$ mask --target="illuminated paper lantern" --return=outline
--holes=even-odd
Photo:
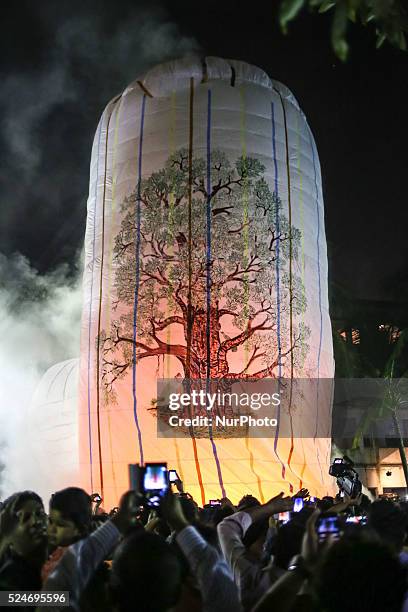
[[[93,144],[85,248],[84,290],[81,346],[79,427],[81,472],[85,488],[102,491],[107,505],[114,505],[128,484],[128,463],[165,460],[178,473],[199,502],[227,495],[234,500],[249,492],[264,500],[280,490],[290,491],[302,485],[321,495],[332,489],[332,480],[327,473],[330,458],[331,394],[316,381],[301,402],[289,407],[291,432],[283,438],[278,430],[268,438],[196,437],[165,439],[157,436],[157,379],[244,379],[248,378],[331,379],[334,370],[328,305],[326,241],[319,161],[312,133],[291,91],[255,67],[238,61],[209,57],[202,61],[194,57],[166,63],[149,71],[108,104],[101,118]]]

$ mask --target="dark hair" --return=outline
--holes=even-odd
[[[36,501],[44,508],[43,500],[41,498],[38,494],[30,490],[24,490],[26,491],[18,492],[13,494],[3,501],[3,504],[1,510],[5,510],[9,506],[15,502],[16,503],[15,507],[15,511],[20,510],[23,505],[28,501]]]
[[[372,502],[368,516],[368,526],[375,531],[382,540],[392,545],[398,553],[403,547],[405,539],[407,524],[407,516],[403,509],[397,504],[390,500],[382,499]]]
[[[333,497],[329,496],[324,496],[323,498],[317,501],[317,508],[323,513],[329,511],[332,506],[333,506],[334,502],[334,501]]]
[[[237,507],[237,511],[242,511],[248,508],[256,507],[261,505],[258,499],[253,496],[249,494],[245,495],[244,495],[238,503]]]
[[[91,527],[92,515],[92,511],[91,498],[83,489],[75,487],[70,487],[54,493],[51,497],[49,504],[50,510],[57,510],[67,519],[72,521],[79,530],[83,533],[88,533]]]
[[[248,548],[258,540],[261,538],[265,539],[267,534],[269,524],[269,520],[270,519],[266,518],[252,523],[247,530],[242,540],[245,547]]]
[[[300,553],[305,526],[299,522],[290,521],[279,528],[271,546],[271,553],[274,557],[274,565],[283,569],[287,569],[290,561],[296,554]]]
[[[112,566],[111,581],[111,590],[113,601],[119,612],[132,612],[136,609],[140,612],[164,612],[176,604],[180,596],[182,579],[182,567],[176,552],[160,537],[142,530],[131,535],[122,542],[116,550]]]
[[[194,526],[198,532],[202,537],[208,543],[215,548],[219,548],[219,542],[216,528],[211,524],[202,523],[198,522],[194,523]]]
[[[179,495],[179,501],[184,515],[187,521],[191,523],[198,519],[198,509],[196,504],[193,499],[184,495]]]
[[[1,508],[1,513],[6,512],[9,507],[14,503],[14,512],[17,512],[22,509],[22,508],[26,502],[31,501],[37,502],[41,507],[44,511],[44,506],[43,502],[41,498],[38,494],[34,492],[29,490],[24,491],[15,493],[5,499]],[[7,557],[10,551],[10,545],[7,545],[4,549],[1,556],[0,561],[0,566],[3,562]],[[44,550],[45,554],[45,547],[46,541],[44,538],[44,546],[40,545]],[[4,533],[0,533],[0,540],[2,537]],[[45,561],[45,558],[42,560]]]
[[[234,513],[234,511],[230,506],[224,505],[226,506],[222,506],[216,507],[216,508],[212,516],[211,521],[210,521],[212,525],[216,526],[223,520]]]
[[[397,558],[388,546],[383,543],[362,535],[358,538],[345,538],[333,544],[324,557],[317,576],[316,589],[321,608],[328,612],[400,612],[404,599],[406,587],[406,575]]]

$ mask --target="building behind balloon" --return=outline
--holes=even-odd
[[[176,470],[199,503],[226,496],[235,501],[248,492],[263,500],[284,489],[288,493],[303,485],[319,496],[333,490],[330,476],[331,394],[320,381],[333,378],[334,370],[328,302],[326,246],[320,168],[313,136],[297,101],[285,86],[269,78],[262,70],[243,62],[208,57],[179,60],[160,65],[131,84],[107,105],[96,132],[92,152],[86,235],[78,417],[80,478],[83,487],[103,494],[106,507],[116,505],[120,494],[128,487],[128,463],[163,461]],[[269,438],[200,435],[190,432],[183,437],[166,438],[158,437],[158,379],[240,381],[273,379],[294,381],[311,380],[307,394],[294,392],[287,413],[279,415],[290,423],[290,435],[283,436],[281,427]]]

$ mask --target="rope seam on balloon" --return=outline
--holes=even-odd
[[[103,478],[102,455],[101,443],[100,420],[100,341],[101,327],[102,305],[103,283],[104,248],[105,232],[105,215],[106,193],[107,164],[109,132],[110,121],[113,113],[113,108],[108,118],[106,130],[104,177],[104,183],[102,201],[101,255],[100,274],[99,301],[98,316],[97,339],[97,348],[96,355],[97,359],[96,364],[96,374],[97,408],[97,432],[99,459],[99,465],[101,492],[102,498],[104,493]]]
[[[176,92],[172,91],[170,98],[170,112],[169,141],[169,153],[171,157],[175,150],[175,142],[176,114],[176,107],[175,103],[176,97]],[[173,219],[174,207],[174,193],[170,191],[169,198],[168,227],[170,236],[172,236],[174,223]],[[173,437],[178,471],[181,481],[184,482],[184,475],[182,466],[177,438]],[[168,297],[167,299],[168,313],[174,305],[172,298],[172,288],[170,284],[168,290]],[[170,379],[170,357],[168,353],[166,356],[166,378]],[[168,346],[171,342],[171,326],[167,326],[166,340]]]
[[[243,217],[243,228],[244,266],[247,266],[249,258],[248,222],[249,218],[248,213],[248,177],[244,176],[242,195],[244,216]],[[241,134],[242,157],[245,162],[245,170],[247,155],[245,133],[246,135],[246,119],[245,96],[245,89],[244,86],[240,89],[241,105]],[[244,273],[244,280],[243,284],[244,292],[244,318],[249,316],[249,277],[248,273]],[[248,341],[246,341],[244,346],[245,358],[247,360],[249,359],[248,350]]]
[[[77,364],[75,362],[67,374],[64,382],[63,393],[63,402],[65,402],[65,399],[70,399],[65,397],[67,384],[68,382],[69,377],[75,368]]]
[[[115,122],[113,146],[112,163],[112,194],[111,217],[111,225],[113,224],[116,210],[116,193],[117,173],[116,168],[117,150],[117,146],[119,123],[124,98],[122,94],[118,99],[119,101],[119,105],[116,112],[116,118]],[[111,231],[108,242],[108,255],[107,276],[108,286],[106,294],[107,298],[105,306],[105,310],[107,314],[105,327],[109,328],[111,323],[110,310],[111,282],[111,269],[113,245],[113,232]],[[108,429],[108,437],[113,487],[114,487],[115,497],[119,496],[118,495],[116,479],[114,467],[112,438],[110,416],[109,408],[106,412]]]
[[[211,322],[211,249],[211,216],[212,212],[211,207],[211,134],[211,90],[209,89],[207,95],[207,191],[206,222],[207,238],[206,261],[206,271],[207,275],[206,279],[207,307],[206,325],[207,363],[206,392],[209,393],[209,386],[211,375],[211,344],[210,340]],[[209,430],[209,436],[216,465],[218,478],[223,499],[227,496],[224,486],[221,468],[215,443],[212,434],[212,426],[210,423]]]
[[[285,144],[285,152],[287,175],[288,201],[289,242],[289,330],[289,347],[292,347],[293,337],[293,307],[292,303],[293,297],[293,274],[292,267],[293,255],[292,232],[292,216],[291,193],[290,163],[289,156],[289,147],[287,123],[286,111],[283,99],[279,91],[278,92],[282,108],[284,122]],[[287,465],[291,469],[290,464],[294,449],[293,423],[292,412],[293,388],[294,358],[293,348],[290,352],[290,390],[288,410],[290,423],[290,437],[291,445],[287,461]],[[293,487],[290,482],[290,491],[293,492]]]
[[[52,387],[57,378],[60,376],[64,369],[68,367],[69,365],[69,360],[68,362],[62,365],[62,366],[55,375],[51,381],[48,386],[47,392],[46,399],[48,399]]]
[[[206,60],[206,58],[202,58],[201,64],[202,70],[202,77],[201,84],[206,83],[208,80],[208,70]]]
[[[144,94],[149,97],[152,98],[154,97],[148,90],[140,80],[138,80],[137,83],[140,87]]]
[[[235,86],[236,76],[236,72],[235,68],[231,65],[230,64],[231,71],[231,75],[230,84],[233,88]]]
[[[279,268],[280,260],[280,240],[279,236],[280,228],[278,200],[279,196],[278,183],[278,172],[276,146],[275,106],[273,101],[271,101],[271,117],[272,139],[272,154],[275,174],[274,179],[274,192],[276,196],[275,222],[277,235],[276,254],[276,264],[275,268],[276,274],[277,324],[278,365],[278,389],[280,386],[280,380],[282,376],[282,369],[281,358],[282,354],[281,347],[280,297],[280,272]],[[285,475],[286,469],[284,464],[280,458],[277,450],[280,427],[280,404],[277,407],[277,423],[274,441],[274,451],[282,467],[282,478],[285,479]]]
[[[186,377],[190,384],[191,347],[192,325],[192,259],[192,169],[193,147],[193,131],[194,109],[194,78],[190,77],[190,84],[189,109],[189,132],[188,169],[188,286],[187,309],[187,334]],[[195,464],[201,495],[202,503],[205,504],[205,493],[198,456],[197,444],[192,427],[190,427],[190,434],[192,441]]]
[[[90,468],[91,491],[93,491],[92,444],[91,417],[91,394],[90,390],[91,386],[90,372],[91,362],[91,328],[92,310],[93,290],[95,257],[96,225],[97,195],[98,193],[99,166],[99,158],[102,129],[102,122],[104,114],[100,121],[99,130],[96,167],[95,195],[94,206],[93,231],[92,252],[91,282],[89,307],[88,330],[88,353],[87,376],[87,398],[88,420],[88,434],[89,446]],[[99,361],[99,356],[96,357]]]
[[[302,297],[306,298],[305,269],[304,233],[304,212],[303,189],[303,176],[301,166],[301,143],[299,125],[299,113],[296,113],[297,150],[297,162],[299,177],[299,199],[300,215],[301,237],[301,265],[302,287],[303,294]],[[304,448],[303,433],[301,434],[301,442],[303,457],[303,462],[300,474],[299,485],[300,490],[303,486],[303,478],[307,463],[306,460],[306,456]]]
[[[140,248],[141,226],[141,192],[142,170],[143,141],[146,99],[146,94],[144,94],[142,100],[139,140],[138,161],[137,196],[136,205],[136,233],[135,256],[135,267],[136,265],[135,276],[134,307],[133,314],[133,339],[132,382],[133,408],[134,421],[136,426],[139,449],[140,463],[144,465],[144,459],[142,437],[137,411],[136,378],[136,364],[137,360],[136,353],[137,319],[138,313],[140,273]]]
[[[314,442],[316,442],[319,416],[319,388],[320,368],[321,346],[322,348],[323,326],[322,305],[321,290],[321,280],[320,257],[320,223],[319,198],[317,181],[316,162],[315,157],[314,144],[311,132],[309,131],[309,135],[312,152],[316,200],[317,230],[316,246],[317,250],[317,262],[319,306],[320,323],[319,336],[319,342],[317,360],[317,379],[316,402],[316,424],[314,438]],[[324,482],[321,464],[320,461],[320,455],[318,445],[317,448],[317,456],[321,474],[322,483]]]
[[[246,136],[246,115],[245,92],[244,84],[240,90],[240,101],[241,105],[240,112],[240,134],[242,150],[242,156],[245,161],[247,156],[245,134]],[[247,182],[244,180],[242,199],[244,212],[243,227],[244,256],[248,256],[249,245],[248,236],[248,195],[246,190]],[[249,454],[249,460],[250,468],[256,479],[258,490],[262,504],[265,499],[263,492],[261,479],[254,466],[254,457],[250,446],[249,431],[245,437],[245,445],[246,449]],[[244,274],[244,317],[249,314],[249,289],[248,276]],[[248,342],[245,342],[244,351],[244,359],[247,363],[249,359],[248,350]],[[235,68],[231,66],[232,75],[231,86],[235,86]],[[244,265],[246,264],[246,260],[244,260]]]

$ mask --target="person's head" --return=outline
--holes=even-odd
[[[372,503],[369,510],[368,519],[368,526],[385,542],[391,545],[399,553],[404,545],[406,535],[407,521],[407,517],[405,512],[399,505],[392,501],[384,499],[380,499]]]
[[[254,522],[250,525],[245,534],[242,541],[248,553],[255,558],[261,560],[262,556],[263,556],[265,540],[267,535],[269,524],[269,519],[265,518]]]
[[[219,542],[216,528],[212,524],[206,523],[201,523],[199,522],[195,524],[196,531],[197,530],[205,541],[215,548],[219,548]]]
[[[180,504],[182,508],[184,516],[188,522],[193,523],[199,520],[199,512],[198,507],[195,501],[190,497],[186,495],[180,495],[179,498]]]
[[[329,496],[324,496],[322,499],[318,500],[317,504],[317,508],[319,508],[322,513],[330,510],[334,503],[334,501],[333,497]]]
[[[405,571],[401,566],[398,559],[387,545],[379,541],[365,537],[357,538],[344,538],[332,545],[324,556],[317,575],[316,590],[321,610],[328,612],[400,612],[402,608],[406,587]]]
[[[24,558],[28,559],[40,556],[41,557],[46,546],[47,524],[47,517],[44,510],[43,502],[39,495],[31,491],[23,491],[12,495],[3,502],[2,512],[9,512],[14,516],[10,517],[12,523],[12,527],[7,535],[7,539],[11,550]]]
[[[216,507],[211,519],[211,524],[215,526],[216,526],[223,520],[234,513],[234,511],[230,506],[226,505],[222,506]]]
[[[295,555],[300,553],[305,529],[305,521],[296,520],[291,520],[279,528],[271,546],[271,553],[273,556],[273,565],[286,570],[290,561]]]
[[[92,518],[92,509],[90,496],[82,489],[74,487],[69,487],[53,494],[50,499],[49,508],[49,517],[48,536],[51,546],[68,546],[86,536],[90,530]]]
[[[247,494],[242,497],[238,503],[237,507],[237,511],[242,511],[246,509],[261,505],[258,499],[253,496],[249,494]]]
[[[182,580],[182,567],[177,554],[169,544],[156,535],[148,532],[141,531],[133,534],[124,540],[117,549],[114,556],[110,584],[112,602],[117,612],[132,612],[136,610],[140,612],[165,612],[174,607],[180,596]]]

